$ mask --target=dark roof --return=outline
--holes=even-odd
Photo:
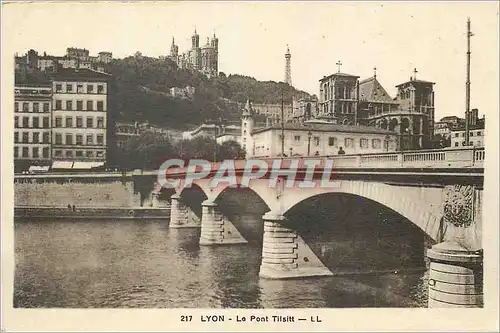
[[[355,78],[359,78],[359,76],[352,75],[350,74],[343,73],[337,72],[339,73],[336,73],[326,76],[319,80],[319,81],[323,81],[330,78],[334,76],[339,76]]]
[[[359,85],[359,92],[360,100],[365,100],[369,102],[387,102],[394,103],[394,101],[375,77],[371,77],[360,82]]]
[[[43,72],[37,71],[32,72],[23,73],[17,71],[15,74],[15,86],[32,86],[38,87],[51,86],[51,81],[49,77]]]
[[[404,82],[395,86],[395,87],[399,87],[403,85],[409,84],[409,83],[426,84],[430,84],[434,85],[435,83],[430,81],[420,80],[411,80]]]
[[[112,78],[111,74],[100,72],[85,68],[81,68],[77,70],[74,68],[62,68],[55,72],[48,74],[53,80],[83,80],[83,81],[87,80],[106,81]]]
[[[306,125],[298,124],[285,124],[285,130],[295,130],[323,132],[341,132],[381,134],[396,134],[395,132],[374,127],[364,126],[343,125],[339,124],[325,123],[317,124],[319,123],[310,123]],[[271,126],[254,130],[253,133],[258,133],[270,130],[276,129],[281,130],[281,124],[276,124]]]

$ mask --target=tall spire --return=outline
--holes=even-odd
[[[287,49],[285,55],[285,83],[291,86],[292,86],[291,71],[291,55],[290,50],[288,44],[287,45]]]
[[[471,22],[469,17],[467,23],[467,57],[466,80],[466,99],[465,122],[465,145],[468,146],[470,142],[469,137],[470,106],[470,57],[471,53],[470,46],[470,38],[474,35],[471,31]]]

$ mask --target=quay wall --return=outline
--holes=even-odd
[[[14,189],[15,195],[15,207],[38,207],[65,208],[69,205],[79,208],[118,208],[153,207],[152,187],[144,193],[136,188],[135,188],[133,179],[111,178],[62,178],[55,179],[45,178],[27,178],[19,177],[15,179]],[[167,202],[156,203],[156,206],[165,207],[169,206]]]

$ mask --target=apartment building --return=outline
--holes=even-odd
[[[50,165],[50,157],[51,110],[52,101],[51,96],[51,85],[50,81],[30,80],[32,81],[16,82],[14,94],[14,159],[20,164],[35,164],[39,166]]]
[[[108,97],[110,75],[88,69],[75,69],[67,68],[50,74],[52,85],[52,157],[53,161],[80,162],[92,162],[93,167],[106,161],[107,149],[107,127]]]

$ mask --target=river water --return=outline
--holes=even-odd
[[[167,220],[84,220],[75,221],[23,220],[15,219],[15,256],[16,262],[14,300],[14,307],[111,308],[119,307],[160,308],[258,308],[357,307],[427,307],[426,284],[427,273],[423,270],[408,272],[393,272],[284,280],[268,280],[259,278],[258,274],[261,257],[261,244],[257,242],[241,245],[210,247],[198,245],[200,229],[170,229]]]

